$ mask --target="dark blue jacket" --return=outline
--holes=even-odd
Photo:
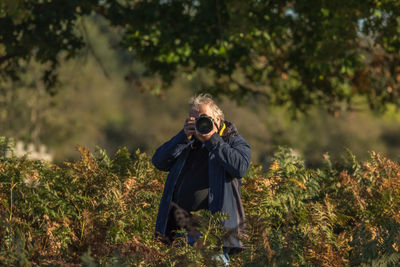
[[[224,246],[236,248],[243,246],[238,238],[241,229],[244,225],[244,212],[241,200],[240,186],[241,182],[240,180],[247,172],[250,164],[251,152],[250,146],[238,133],[234,125],[225,121],[227,127],[221,136],[216,133],[204,144],[209,152],[209,199],[208,204],[209,210],[213,213],[220,211],[229,214],[229,218],[222,224],[232,233],[228,239],[224,240]],[[169,209],[176,183],[190,150],[190,142],[182,129],[178,134],[158,148],[153,156],[152,161],[155,167],[163,171],[169,171],[165,185],[158,213],[156,224],[156,235],[165,235],[166,231]]]

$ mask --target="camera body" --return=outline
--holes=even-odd
[[[207,134],[211,132],[213,128],[214,120],[212,117],[208,116],[205,114],[201,114],[195,121],[195,127],[198,132],[202,134]]]

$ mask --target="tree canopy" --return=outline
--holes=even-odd
[[[25,63],[34,60],[44,65],[43,79],[50,91],[57,81],[57,68],[61,57],[72,58],[86,45],[81,31],[77,30],[80,18],[95,14],[106,18],[111,26],[120,32],[119,46],[133,53],[135,57],[145,64],[147,74],[159,76],[163,82],[163,87],[167,88],[179,73],[185,73],[190,76],[201,70],[206,72],[209,78],[203,88],[215,95],[225,95],[241,101],[248,96],[264,97],[266,103],[276,105],[288,104],[296,110],[306,111],[309,106],[322,105],[332,111],[352,107],[353,99],[360,95],[366,97],[372,109],[380,108],[389,103],[400,106],[399,88],[400,76],[400,2],[396,0],[337,0],[333,1],[313,0],[233,0],[229,1],[219,0],[160,0],[156,1],[102,0],[1,0],[0,5],[0,76],[1,80],[16,79],[26,67]]]

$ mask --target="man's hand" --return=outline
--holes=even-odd
[[[190,140],[195,133],[196,135],[195,124],[195,119],[194,117],[190,117],[186,119],[184,126],[184,131],[188,139]]]
[[[207,134],[202,134],[197,131],[195,131],[196,135],[195,135],[197,139],[203,143],[204,143],[211,138],[211,137],[214,133],[218,133],[218,130],[214,123],[213,124],[213,129]]]

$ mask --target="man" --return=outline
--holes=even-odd
[[[242,247],[238,235],[244,223],[244,212],[240,196],[241,179],[247,172],[250,164],[251,150],[247,142],[241,137],[233,124],[224,120],[224,114],[208,93],[191,98],[189,102],[189,116],[186,120],[183,128],[177,135],[157,149],[152,159],[153,164],[160,170],[169,172],[165,185],[158,213],[156,225],[156,235],[164,237],[168,236],[173,238],[173,231],[182,226],[174,218],[171,214],[182,209],[188,213],[202,209],[209,209],[212,213],[219,212],[227,213],[229,217],[223,224],[231,234],[228,238],[223,241],[224,251],[231,252],[236,251]],[[202,133],[196,126],[196,122],[202,116],[209,116],[213,123],[208,133]]]

